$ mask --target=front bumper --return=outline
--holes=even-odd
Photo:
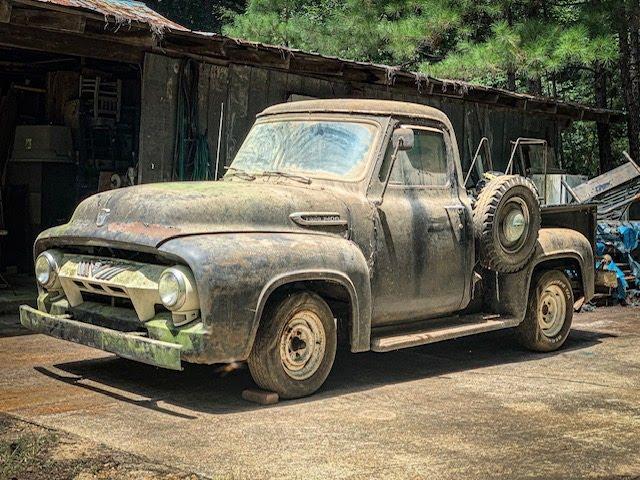
[[[23,326],[33,331],[102,350],[112,353],[124,358],[172,370],[182,370],[181,361],[181,355],[182,345],[153,339],[134,333],[123,332],[69,319],[62,316],[52,315],[30,307],[23,304],[20,308],[20,319]]]

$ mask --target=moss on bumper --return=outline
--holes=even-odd
[[[197,362],[198,357],[204,353],[207,349],[207,340],[210,333],[200,321],[181,327],[175,327],[169,318],[156,318],[148,321],[144,324],[148,331],[150,338],[161,341],[180,345],[183,358]]]
[[[128,359],[164,368],[175,370],[181,370],[181,345],[145,337],[132,333],[123,332],[69,319],[64,317],[49,314],[24,305],[20,307],[20,318],[23,326],[33,331],[109,352]]]

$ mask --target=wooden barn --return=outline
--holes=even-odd
[[[436,79],[382,65],[349,61],[300,51],[228,38],[220,35],[189,30],[166,19],[139,2],[128,0],[0,0],[0,168],[3,206],[0,217],[2,264],[31,270],[30,248],[35,235],[44,228],[66,221],[79,200],[97,191],[131,184],[221,176],[233,158],[258,113],[271,104],[299,99],[343,97],[394,99],[427,104],[444,110],[452,119],[467,168],[481,139],[487,137],[495,167],[504,167],[512,141],[521,136],[545,139],[555,153],[559,151],[560,132],[575,120],[614,122],[624,119],[620,113],[454,81]],[[198,166],[183,158],[178,139],[199,143],[203,155]]]

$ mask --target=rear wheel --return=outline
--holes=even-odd
[[[568,337],[572,322],[574,298],[571,285],[565,274],[560,271],[554,270],[545,272],[535,278],[529,296],[529,302],[525,320],[516,329],[516,335],[522,345],[534,351],[547,352],[559,349]]]
[[[335,321],[331,310],[322,298],[312,292],[303,292],[289,296],[268,306],[262,319],[252,351],[248,360],[249,369],[255,382],[263,389],[277,392],[281,398],[289,399],[306,396],[315,392],[325,381],[332,367],[335,358],[337,338]]]

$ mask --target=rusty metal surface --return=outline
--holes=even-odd
[[[284,184],[265,179],[252,183],[228,182],[195,182],[150,184],[114,190],[95,195],[81,203],[68,224],[45,231],[39,237],[36,248],[39,252],[48,245],[53,238],[74,240],[86,238],[155,248],[171,238],[210,233],[263,231],[268,232],[279,231],[296,233],[309,231],[290,219],[291,213],[303,211],[332,211],[348,219],[348,211],[344,202],[334,189],[323,188],[318,184],[305,187],[295,183]],[[97,215],[104,208],[109,208],[109,214],[100,228],[96,224]]]
[[[528,306],[529,289],[532,279],[536,273],[548,269],[573,270],[578,275],[579,291],[574,293],[576,301],[583,296],[586,303],[594,296],[595,282],[595,272],[594,253],[590,242],[583,234],[568,228],[541,228],[538,243],[533,257],[528,267],[516,273],[496,275],[492,272],[485,271],[484,275],[488,278],[495,278],[495,282],[488,282],[486,293],[488,303],[493,311],[515,316],[523,320]]]
[[[135,22],[147,24],[155,31],[161,31],[168,29],[187,31],[186,28],[164,17],[141,2],[133,0],[33,0],[39,3],[46,4],[50,4],[99,14],[104,16],[105,20],[114,21],[120,23],[126,23]]]
[[[27,306],[21,306],[20,311],[20,317],[22,325],[30,330],[113,353],[125,358],[152,365],[173,370],[181,370],[180,352],[181,346],[176,344],[145,338],[138,335],[122,332],[47,314]]]
[[[598,205],[598,221],[621,220],[629,205],[640,198],[640,168],[630,159],[626,163],[573,188],[574,193],[578,202],[592,202]]]
[[[439,122],[452,131],[451,123],[446,114],[440,110],[429,106],[414,103],[386,100],[360,99],[326,99],[324,100],[308,100],[276,104],[264,110],[258,117],[291,113],[340,113],[354,115],[360,114],[369,115],[395,116],[417,118]]]
[[[102,193],[85,200],[77,209],[70,223],[44,232],[36,242],[36,253],[53,246],[101,244],[135,251],[142,249],[170,261],[188,265],[196,281],[204,333],[200,338],[197,353],[189,359],[201,363],[231,362],[248,358],[265,303],[281,288],[315,290],[336,309],[339,325],[348,332],[352,351],[368,351],[372,329],[389,326],[399,328],[417,320],[455,315],[467,307],[471,299],[475,259],[471,203],[464,188],[455,134],[445,114],[431,108],[403,103],[341,100],[308,102],[267,109],[267,115],[257,121],[272,121],[275,117],[308,119],[314,115],[356,119],[373,110],[367,118],[378,125],[378,133],[367,157],[367,171],[359,180],[347,181],[314,179],[309,183],[286,177],[251,175],[247,179],[231,175],[221,182],[191,182],[143,185]],[[492,274],[487,275],[486,312],[507,313],[520,319],[524,318],[531,275],[542,262],[554,261],[553,267],[564,270],[566,260],[576,262],[582,281],[582,294],[588,299],[593,293],[593,251],[586,236],[574,230],[549,228],[541,230],[535,257],[526,269],[514,275],[500,275],[497,281],[505,284],[500,297],[490,294]],[[446,185],[391,184],[387,190],[380,174],[390,157],[386,155],[394,128],[406,124],[408,117],[415,128],[431,129],[441,135],[445,161]],[[295,212],[323,215],[330,211],[332,222],[319,225],[295,221]],[[353,108],[357,113],[344,113]]]
[[[264,306],[269,297],[278,287],[296,282],[329,282],[341,286],[347,293],[345,300],[352,305],[348,317],[354,320],[349,324],[352,351],[369,350],[372,299],[369,268],[365,257],[355,244],[345,239],[327,236],[278,233],[229,233],[227,234],[203,235],[174,239],[161,246],[160,251],[182,257],[194,272],[201,301],[202,318],[210,333],[209,342],[200,358],[201,363],[215,363],[246,359],[251,349]]]

